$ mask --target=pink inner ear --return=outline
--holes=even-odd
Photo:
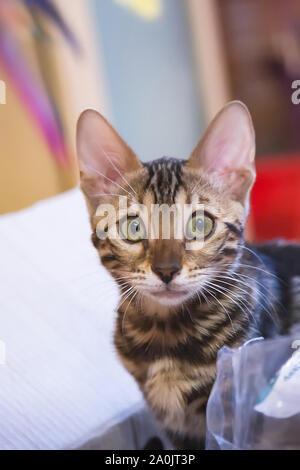
[[[92,165],[86,163],[82,165],[82,170],[84,175],[88,176],[87,181],[88,181],[90,192],[105,193],[118,193],[120,186],[123,186],[123,170],[119,166],[118,154],[107,153],[103,148],[98,148],[97,154],[100,158],[95,161],[91,161]]]
[[[204,154],[204,167],[206,172],[218,174],[223,183],[230,191],[233,197],[238,200],[242,200],[247,194],[249,189],[253,183],[255,171],[251,157],[251,149],[248,144],[249,139],[244,139],[240,136],[233,135],[231,139],[227,136],[221,137],[215,141],[210,142],[211,145],[204,146],[203,150]]]
[[[85,171],[88,167],[94,170],[113,178],[117,175],[128,172],[138,169],[141,165],[134,153],[123,140],[111,125],[98,112],[89,110],[83,113],[79,120],[77,128],[77,147],[79,160],[81,168]]]
[[[209,127],[206,133],[194,151],[192,158],[198,161],[199,166],[204,167],[207,172],[218,172],[222,173],[225,170],[237,170],[241,168],[249,168],[253,166],[255,146],[254,133],[251,118],[245,106],[239,103],[233,102],[225,107],[216,117]]]
[[[229,189],[234,197],[242,201],[248,194],[255,177],[254,159],[255,151],[255,137],[252,123],[250,115],[246,107],[242,103],[236,102],[232,102],[226,106],[216,117],[210,125],[204,136],[195,149],[190,158],[189,165],[194,168],[202,168],[206,173],[217,174],[220,182],[223,182],[224,186]]]
[[[87,189],[91,192],[92,187],[94,192],[96,188],[99,193],[108,191],[115,192],[118,190],[118,185],[123,185],[122,181],[125,173],[139,169],[141,165],[134,153],[127,145],[105,118],[95,111],[89,110],[82,114],[79,120],[77,130],[77,148],[81,172],[82,188],[88,192]]]
[[[122,180],[122,177],[120,175],[121,171],[118,171],[117,166],[115,167],[111,165],[109,165],[106,169],[105,176],[113,181],[117,181]]]
[[[226,138],[223,138],[213,144],[212,148],[206,148],[202,151],[204,151],[204,158],[206,170],[209,172],[221,172],[225,169],[232,166],[232,153],[230,148],[230,144]]]

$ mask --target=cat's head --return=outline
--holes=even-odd
[[[124,295],[129,291],[140,297],[165,305],[177,306],[202,292],[209,292],[211,283],[217,278],[221,278],[232,271],[242,252],[243,231],[248,211],[249,194],[255,178],[255,135],[250,115],[245,105],[239,102],[231,102],[219,112],[187,161],[164,158],[143,164],[108,122],[96,111],[85,111],[78,121],[77,146],[81,175],[81,186],[88,205],[93,233],[92,240],[99,253],[103,264],[119,284]],[[180,231],[175,233],[174,225],[177,214],[176,209],[169,219],[170,230],[168,236],[161,230],[162,216],[156,217],[154,225],[153,205],[166,207],[185,208],[181,212]],[[204,210],[194,210],[198,203]],[[151,230],[156,223],[156,230]],[[110,214],[109,207],[114,209]]]

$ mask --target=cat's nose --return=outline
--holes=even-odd
[[[181,265],[176,263],[172,264],[168,264],[164,265],[163,264],[155,265],[152,266],[152,270],[163,282],[167,284],[173,279],[174,275],[180,271],[181,269]]]

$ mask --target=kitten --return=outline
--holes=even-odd
[[[249,194],[255,179],[255,135],[250,115],[245,105],[239,102],[230,102],[215,118],[187,161],[164,157],[143,165],[109,123],[95,111],[84,111],[78,123],[77,144],[81,175],[81,186],[88,205],[93,233],[92,240],[104,265],[119,285],[120,297],[114,340],[121,361],[139,385],[149,406],[177,448],[186,449],[202,448],[205,437],[205,414],[207,401],[216,376],[217,352],[225,345],[234,349],[253,337],[262,336],[267,337],[286,332],[296,318],[300,303],[291,293],[300,286],[300,246],[276,243],[256,247],[245,244],[243,236],[249,205]],[[195,201],[204,205],[204,213],[192,212],[188,215],[187,227],[191,233],[188,250],[185,237],[164,239],[160,231],[158,239],[148,237],[144,216],[130,215],[130,206],[137,202],[149,209],[152,204],[183,205]],[[110,203],[117,210],[120,199],[128,204],[129,217],[126,221],[109,219],[101,237],[97,228],[104,216],[96,212],[98,205]],[[202,246],[198,245],[197,233],[203,237]]]

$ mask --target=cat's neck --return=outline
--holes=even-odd
[[[163,304],[159,302],[153,297],[144,296],[142,297],[136,297],[131,300],[128,296],[124,301],[121,296],[119,308],[118,311],[121,316],[125,316],[128,318],[137,314],[141,314],[145,317],[159,319],[163,321],[168,318],[172,315],[176,315],[177,311],[182,311],[183,305],[179,304],[175,306],[173,305]]]
[[[168,318],[171,314],[174,314],[179,311],[183,309],[183,304],[175,305],[162,304],[162,303],[157,301],[154,297],[148,298],[144,297],[141,301],[141,307],[144,313],[144,314],[148,315],[152,317],[155,316],[162,319]]]

